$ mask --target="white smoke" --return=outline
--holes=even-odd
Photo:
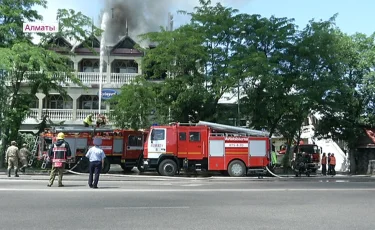
[[[101,100],[102,88],[103,74],[104,64],[104,60],[106,49],[106,36],[101,36],[100,49],[100,67],[99,86],[99,92],[100,96],[99,103],[99,112],[100,114],[101,106]],[[107,26],[109,17],[107,12],[105,12],[102,17],[101,30],[106,31]]]

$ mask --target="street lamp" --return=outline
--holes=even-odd
[[[241,126],[241,120],[240,103],[240,87],[241,79],[239,76],[238,80],[237,91],[237,117],[238,115],[237,120],[237,126]],[[242,35],[247,33],[245,32],[247,31],[243,31],[243,29],[240,33],[240,38],[239,43],[241,44],[242,39]]]

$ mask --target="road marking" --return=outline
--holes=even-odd
[[[176,207],[106,207],[103,209],[108,210],[112,210],[129,209],[187,209],[191,208],[187,206],[182,206],[178,207],[178,206]]]
[[[190,187],[194,187],[203,186],[203,184],[183,184],[185,185],[181,185],[179,186]]]
[[[89,192],[87,191],[94,192],[127,192],[132,193],[136,192],[140,193],[145,192],[145,193],[150,192],[183,192],[181,193],[190,192],[315,192],[336,191],[375,191],[375,188],[359,188],[355,189],[349,188],[336,188],[328,189],[330,188],[320,189],[311,189],[307,188],[297,189],[289,188],[291,189],[132,189],[100,188],[95,190],[88,188],[85,189],[81,188],[61,188],[50,188],[0,188],[0,193],[1,191],[24,192],[32,192],[30,191],[42,192]]]

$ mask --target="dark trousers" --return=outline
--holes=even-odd
[[[327,173],[327,169],[326,164],[322,164],[322,175],[326,175]]]
[[[92,161],[94,162],[90,162],[89,175],[89,179],[88,183],[90,187],[97,187],[98,182],[99,180],[99,176],[101,172],[102,168],[102,162],[100,161]],[[93,175],[95,172],[95,177],[93,182]]]
[[[336,175],[335,166],[336,165],[329,165],[330,173],[330,175]]]

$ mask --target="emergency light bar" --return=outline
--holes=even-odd
[[[204,125],[212,128],[216,130],[226,131],[230,132],[243,133],[248,134],[254,136],[269,136],[269,132],[262,131],[249,129],[245,128],[237,127],[233,126],[225,125],[214,123],[202,121],[200,121],[196,124],[199,125]]]

